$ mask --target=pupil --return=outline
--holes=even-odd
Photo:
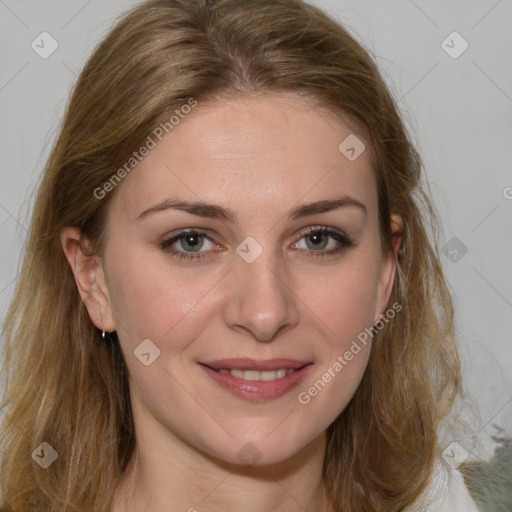
[[[185,245],[192,249],[195,249],[200,248],[201,243],[200,245],[199,237],[202,235],[198,234],[190,234],[185,237]]]
[[[310,235],[309,234],[309,239],[313,247],[317,248],[320,246],[324,246],[326,241],[326,237],[325,233],[314,233]]]

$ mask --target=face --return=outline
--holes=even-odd
[[[157,431],[167,438],[224,461],[238,464],[250,458],[262,465],[289,460],[321,436],[351,399],[363,376],[371,348],[371,337],[362,335],[385,313],[396,270],[390,257],[381,250],[378,227],[378,201],[375,181],[369,161],[368,146],[354,161],[337,148],[354,131],[346,124],[314,108],[299,95],[278,94],[199,105],[143,159],[118,187],[109,204],[106,241],[98,281],[97,303],[105,307],[100,321],[96,307],[88,305],[92,320],[101,328],[116,330],[127,362],[136,428]]]

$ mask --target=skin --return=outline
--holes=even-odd
[[[108,211],[106,244],[101,255],[85,257],[87,242],[76,228],[66,228],[61,235],[62,245],[93,323],[100,329],[117,332],[129,368],[131,397],[137,440],[135,459],[116,494],[114,512],[149,510],[153,512],[225,510],[265,511],[328,510],[321,479],[327,428],[347,405],[361,381],[371,348],[370,342],[305,406],[298,401],[297,394],[309,388],[346,351],[361,332],[375,324],[387,309],[396,269],[390,254],[384,254],[379,242],[377,189],[367,150],[350,162],[337,147],[353,130],[346,123],[317,109],[299,95],[281,93],[263,96],[250,96],[200,105],[169,133],[115,190]],[[230,357],[274,358],[285,357],[314,362],[305,382],[278,399],[256,403],[229,394],[202,371],[197,362]],[[214,203],[234,211],[236,222],[201,217],[172,208],[137,219],[143,211],[169,198]],[[335,198],[347,194],[364,204],[368,212],[349,206],[289,221],[287,211],[305,203]],[[183,239],[164,251],[161,242],[189,227],[209,230],[201,248],[202,259],[185,261],[169,251],[192,252]],[[341,229],[354,243],[337,253],[327,254],[341,245],[329,236],[314,244],[304,230],[320,226]],[[160,348],[160,356],[146,367],[134,355],[135,348],[147,338]],[[264,249],[253,263],[246,263],[235,249],[249,235]],[[255,466],[243,465],[237,454],[248,442],[253,444],[262,456]],[[393,215],[394,253],[398,251],[404,222]]]

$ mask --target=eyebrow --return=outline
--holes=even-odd
[[[143,219],[151,214],[172,209],[183,211],[200,217],[216,219],[223,221],[235,223],[236,219],[236,215],[233,210],[218,205],[197,201],[197,202],[172,199],[166,199],[138,215],[137,220]],[[365,205],[356,199],[348,195],[344,195],[340,197],[302,204],[288,212],[288,219],[293,220],[312,215],[331,211],[345,207],[353,207],[357,208],[367,215],[367,209]]]

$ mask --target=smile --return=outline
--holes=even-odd
[[[243,359],[228,359],[198,364],[203,370],[220,388],[240,398],[255,402],[264,402],[278,398],[288,393],[300,383],[310,371],[314,363],[287,359],[277,359],[262,361]]]
[[[290,375],[296,370],[292,369],[282,369],[266,371],[245,370],[231,369],[233,370],[223,369],[219,369],[218,372],[224,374],[230,374],[234,377],[248,381],[272,381],[278,379],[284,378],[285,376]]]

